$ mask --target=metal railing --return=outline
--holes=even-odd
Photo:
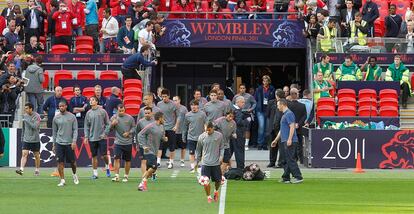
[[[282,18],[297,19],[301,17],[300,13],[298,12],[253,12],[249,11],[243,12],[225,11],[217,12],[208,11],[204,12],[205,11],[199,12],[189,12],[173,11],[170,11],[166,12],[159,12],[157,13],[165,15],[168,19],[168,16],[173,15],[178,15],[183,16],[175,19],[209,19],[209,15],[223,15],[223,19],[277,19],[281,17]]]

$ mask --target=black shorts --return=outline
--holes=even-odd
[[[140,160],[144,160],[144,149],[140,146],[139,145],[138,157]]]
[[[96,157],[98,154],[98,150],[101,156],[103,156],[107,154],[107,143],[105,139],[97,141],[90,141],[89,143],[92,155],[92,157]]]
[[[191,155],[195,155],[196,145],[197,147],[197,141],[187,140],[187,145],[188,145],[187,149],[189,150],[189,154]]]
[[[56,154],[56,159],[58,163],[65,163],[63,162],[70,163],[75,162],[75,154],[70,144],[68,145],[55,144]]]
[[[230,151],[230,148],[226,148],[228,149],[224,149],[223,162],[225,163],[229,163],[230,160],[232,155]]]
[[[219,165],[217,166],[205,166],[203,165],[201,169],[201,174],[202,176],[206,176],[210,178],[210,180],[214,181],[215,182],[221,182],[222,178],[221,169]]]
[[[163,145],[162,149],[167,149],[168,147],[170,152],[174,152],[176,147],[176,135],[174,131],[172,130],[166,130],[165,132],[166,136],[168,139],[168,141],[166,142],[164,142],[160,145]]]
[[[114,152],[115,154],[114,159],[121,159],[121,158],[126,161],[131,161],[132,151],[132,144],[128,145],[121,145],[115,144]]]
[[[146,160],[147,161],[146,166],[147,164],[147,169],[151,168],[155,170],[157,169],[157,157],[153,154],[144,154],[144,160]]]
[[[23,150],[28,150],[34,152],[39,152],[40,150],[40,142],[31,143],[25,142],[23,142],[22,149]]]
[[[182,134],[176,134],[176,149],[180,148],[181,149],[186,149],[186,143],[183,142],[182,138]]]

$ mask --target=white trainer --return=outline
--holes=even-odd
[[[73,176],[73,181],[75,185],[78,185],[79,183],[79,179],[77,175],[75,173]]]

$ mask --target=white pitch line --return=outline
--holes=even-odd
[[[174,170],[171,176],[171,178],[176,178],[177,177],[179,172],[181,171],[177,170]]]
[[[219,210],[219,214],[224,214],[225,212],[225,201],[226,195],[227,185],[227,181],[222,185],[221,189],[220,198]]]

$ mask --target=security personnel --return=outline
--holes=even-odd
[[[332,39],[333,41],[336,37],[337,36],[336,21],[335,19],[329,19],[329,21],[328,25],[320,29],[318,36],[317,36],[320,41],[320,46],[322,51],[324,52],[328,52],[335,48],[332,47]]]
[[[360,80],[362,79],[362,75],[361,71],[356,64],[354,64],[352,59],[351,56],[346,56],[345,58],[345,62],[341,65],[338,68],[336,72],[336,79],[340,81],[353,81]]]
[[[366,39],[368,32],[368,25],[366,21],[362,20],[362,15],[360,12],[356,12],[355,15],[355,20],[351,21],[350,22],[350,33],[349,37],[353,43],[357,43],[362,46],[366,46],[367,45],[367,41]]]
[[[412,95],[411,94],[411,86],[409,80],[409,71],[406,67],[401,61],[401,57],[397,54],[394,58],[394,63],[389,66],[386,72],[386,75],[385,80],[388,81],[396,81],[400,82],[401,87],[402,91],[402,104],[403,108],[407,108],[407,102],[408,96]]]

